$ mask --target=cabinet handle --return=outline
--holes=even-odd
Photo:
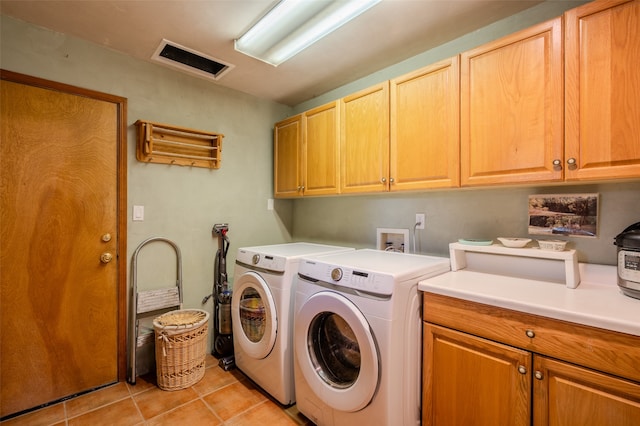
[[[526,330],[526,333],[527,337],[532,338],[536,337],[535,336],[535,332],[532,330]]]
[[[541,380],[543,379],[543,375],[541,371],[535,371],[534,376],[537,380]]]
[[[518,367],[518,372],[523,375],[527,373],[527,370],[525,366],[521,365],[519,366]]]
[[[567,164],[568,164],[570,170],[573,170],[577,168],[577,163],[576,159],[572,157],[567,160]]]
[[[383,184],[386,183],[386,179],[384,176],[381,180],[381,181]]]
[[[394,178],[390,178],[390,183],[393,184],[394,182]]]
[[[554,159],[552,163],[553,165],[554,170],[561,170],[562,168],[562,163],[560,159]]]

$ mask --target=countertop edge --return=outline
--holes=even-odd
[[[418,290],[485,304],[541,316],[623,333],[640,337],[640,301],[623,295],[615,282],[611,283],[611,270],[606,270],[605,278],[600,273],[593,277],[584,277],[580,285],[575,289],[570,289],[561,284],[462,270],[449,272],[419,282]]]

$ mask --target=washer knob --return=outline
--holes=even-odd
[[[331,278],[335,281],[340,281],[343,276],[343,273],[341,269],[339,268],[334,268],[331,272]]]
[[[260,255],[258,254],[254,254],[252,258],[252,262],[254,265],[258,264],[258,263],[260,260]]]

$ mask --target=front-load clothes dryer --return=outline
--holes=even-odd
[[[419,425],[421,418],[421,304],[417,287],[420,280],[449,271],[451,262],[446,258],[370,250],[359,250],[352,252],[305,258],[300,264],[294,304],[294,371],[297,409],[318,426],[382,425]]]
[[[300,242],[294,243],[241,248],[237,251],[231,309],[235,363],[237,367],[259,386],[282,404],[287,405],[295,402],[292,337],[293,286],[296,281],[299,259],[304,256],[354,251],[353,248]]]

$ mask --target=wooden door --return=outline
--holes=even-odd
[[[318,107],[304,113],[304,167],[305,172],[303,181],[304,195],[330,195],[339,193],[339,143],[340,134],[339,123],[339,101],[331,103]]]
[[[113,382],[124,376],[124,335],[126,296],[121,287],[125,281],[125,222],[119,210],[124,200],[125,141],[124,124],[125,100],[92,92],[46,82],[3,71],[1,86],[1,247],[0,251],[1,289],[0,353],[1,357],[1,417],[6,416]]]
[[[565,44],[566,90],[566,132],[565,141],[566,147],[565,164],[565,179],[570,180],[585,180],[619,178],[636,178],[640,176],[640,66],[640,0],[609,0],[592,2],[565,13],[566,40]]]
[[[389,86],[388,81],[348,96],[341,100],[341,158],[341,173],[340,177],[341,193],[359,193],[388,191],[389,187]]]
[[[461,186],[507,183],[553,181],[562,180],[562,168],[553,165],[555,160],[561,163],[563,156],[563,123],[562,18],[557,18],[461,54]]]
[[[302,115],[296,115],[275,124],[274,131],[274,196],[277,198],[298,197],[302,195],[301,177],[303,172],[301,168],[302,150]]]
[[[455,187],[459,186],[460,143],[459,132],[459,56],[448,59],[390,81],[390,191]]]
[[[570,426],[598,426],[602,425],[633,426],[640,424],[640,385],[632,382],[540,356],[535,356],[534,363],[535,374],[534,387],[534,413],[533,424],[537,426],[559,425]]]
[[[529,425],[531,416],[531,374],[532,356],[529,352],[430,324],[424,322],[423,333],[423,413],[422,424],[426,426],[431,425],[489,425]]]

